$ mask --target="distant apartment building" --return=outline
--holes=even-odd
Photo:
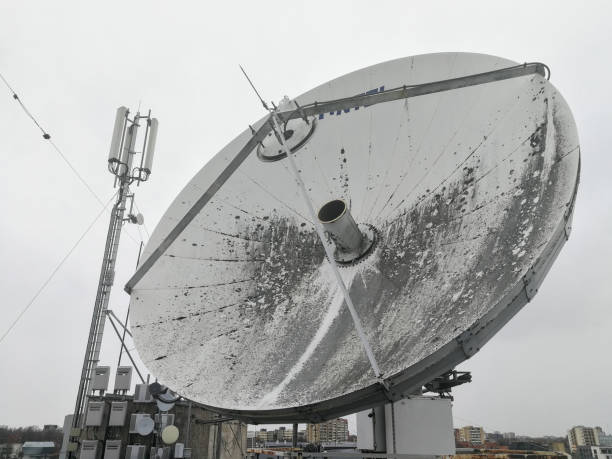
[[[594,459],[592,449],[591,451],[592,446],[588,446],[580,445],[578,446],[577,446],[575,451],[573,451],[571,455],[572,459]]]
[[[275,431],[273,430],[268,431],[267,429],[263,428],[262,427],[257,433],[256,437],[258,442],[261,443],[272,442],[276,440],[275,435]]]
[[[279,442],[287,442],[292,441],[293,433],[293,429],[288,429],[285,427],[281,427],[275,431],[276,435],[276,441]]]
[[[306,432],[307,442],[315,444],[320,444],[326,442],[343,442],[348,440],[348,420],[342,418],[339,418],[317,424],[308,424],[307,427]]]
[[[256,447],[257,443],[257,431],[249,431],[251,430],[247,431],[247,448],[252,448]]]
[[[281,427],[276,430],[276,442],[292,442],[293,438],[293,429],[288,429],[285,427]],[[305,431],[298,431],[297,436],[297,442],[305,442]]]
[[[503,438],[509,440],[513,440],[516,438],[516,434],[513,432],[504,432],[503,434]]]
[[[609,435],[604,432],[601,427],[598,426],[594,428],[596,443],[597,446],[612,446],[612,435]]]
[[[483,427],[467,426],[458,429],[456,436],[460,442],[466,442],[473,445],[484,445],[486,436]]]
[[[595,429],[590,427],[580,426],[575,426],[568,430],[568,441],[571,453],[576,453],[579,446],[584,446],[588,447],[592,446],[596,446],[599,444],[598,437],[599,431],[601,431],[601,428]]]
[[[612,459],[612,447],[604,446],[591,446],[591,454],[593,458],[594,459]]]
[[[564,442],[562,441],[552,441],[550,444],[552,451],[560,452],[562,453],[566,453],[566,447]]]
[[[597,434],[598,440],[598,444],[599,446],[612,447],[612,435],[605,434],[604,432]]]
[[[289,429],[285,427],[280,427],[274,430],[261,429],[258,431],[247,431],[247,447],[251,448],[258,446],[262,446],[268,443],[291,443],[293,440],[293,429]],[[297,439],[298,443],[304,443],[306,440],[306,430],[298,430]]]

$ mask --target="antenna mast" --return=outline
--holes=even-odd
[[[72,424],[71,441],[76,443],[80,434],[80,430],[84,422],[84,410],[94,370],[98,364],[106,317],[109,311],[108,306],[112,286],[114,282],[115,268],[121,233],[124,222],[143,224],[142,214],[132,214],[134,195],[129,186],[135,182],[139,185],[150,177],[158,126],[158,119],[152,118],[149,111],[147,115],[141,115],[139,111],[131,119],[129,110],[122,106],[117,109],[107,168],[115,177],[115,187],[118,187],[117,197],[111,213],[100,275],[82,369]],[[145,128],[141,151],[136,151],[137,131],[143,124]],[[139,164],[134,162],[137,155],[140,155]]]

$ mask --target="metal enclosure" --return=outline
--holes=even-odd
[[[297,97],[293,108],[279,114],[283,120],[303,119],[316,126],[293,156],[315,208],[338,198],[347,203],[356,225],[371,225],[380,237],[374,249],[357,264],[342,267],[342,275],[382,372],[383,385],[371,369],[294,177],[289,173],[287,159],[264,160],[257,153],[258,143],[274,135],[268,119],[262,119],[233,140],[196,174],[171,205],[149,239],[136,273],[126,288],[131,292],[132,330],[141,358],[155,375],[179,394],[222,412],[252,422],[318,421],[407,397],[418,388],[473,355],[532,298],[569,235],[579,172],[579,141],[571,111],[540,64],[522,65],[499,57],[466,53],[442,53],[409,57],[379,64],[339,77]]]
[[[156,414],[155,415],[154,420],[160,431],[161,430],[170,425],[174,425],[174,414],[162,413],[158,413]]]
[[[131,415],[130,419],[129,432],[130,434],[134,434],[138,433],[137,427],[139,418],[151,418],[150,414],[144,413],[135,413]]]
[[[145,459],[146,453],[146,446],[142,445],[127,445],[126,450],[125,459]]]
[[[130,366],[119,366],[117,369],[114,384],[114,391],[129,391],[131,387],[131,383],[133,368]]]
[[[147,384],[136,384],[134,394],[134,402],[143,403],[153,403],[154,399],[150,393],[149,388]]]
[[[87,412],[85,422],[85,426],[93,426],[98,427],[103,425],[106,405],[104,402],[93,401],[89,400],[87,407]]]
[[[81,443],[81,447],[79,459],[98,459],[99,455],[99,440],[83,440]]]
[[[171,453],[171,448],[169,447],[152,447],[150,453],[150,459],[170,459]]]
[[[357,435],[357,449],[364,451],[378,452],[383,453],[387,451],[386,438],[385,411],[385,406],[381,405],[376,407],[356,413]]]
[[[93,372],[93,378],[92,383],[90,389],[95,391],[96,390],[106,391],[108,390],[110,374],[110,366],[97,366]]]
[[[124,426],[126,421],[128,405],[127,401],[118,401],[116,402],[111,402],[110,412],[108,424],[110,426]]]
[[[104,459],[121,459],[121,455],[122,443],[120,440],[107,440],[105,444],[104,455]]]
[[[455,441],[453,433],[452,409],[450,399],[446,399],[427,397],[415,397],[402,400],[385,405],[385,417],[387,453],[396,454],[447,456],[455,454]]]

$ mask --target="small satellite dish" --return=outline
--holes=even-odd
[[[139,416],[136,421],[135,428],[136,432],[142,436],[146,436],[152,433],[154,429],[155,424],[153,419],[149,416]]]
[[[173,444],[178,440],[179,436],[179,430],[176,426],[172,425],[170,425],[165,427],[162,431],[162,440],[165,444],[169,445]]]
[[[265,116],[222,149],[182,190],[157,226],[143,252],[140,265],[126,287],[130,291],[134,339],[140,355],[150,370],[179,394],[223,413],[259,423],[315,422],[405,397],[473,355],[523,307],[534,295],[568,237],[579,176],[579,141],[571,111],[559,91],[549,82],[544,64],[519,64],[499,57],[467,53],[441,53],[408,57],[374,65],[331,80],[291,100],[282,101],[279,126],[272,132],[273,119]],[[337,278],[342,278],[382,375],[376,374],[344,300]],[[324,225],[340,275],[332,267],[316,230]],[[293,157],[315,214],[314,219],[291,170]]]
[[[140,213],[139,213],[135,215],[134,214],[130,214],[128,217],[130,222],[134,224],[143,225],[144,223],[144,216]]]
[[[167,411],[173,407],[174,405],[180,398],[177,394],[171,391],[165,386],[156,381],[149,385],[149,390],[154,399],[158,402],[158,407],[163,411]]]
[[[161,398],[156,399],[157,406],[160,411],[165,412],[169,411],[176,405],[173,403],[164,402]]]

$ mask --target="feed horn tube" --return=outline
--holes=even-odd
[[[317,216],[325,229],[330,235],[339,250],[346,253],[359,252],[363,242],[363,236],[352,216],[346,204],[343,200],[337,199],[328,202],[320,208]]]

